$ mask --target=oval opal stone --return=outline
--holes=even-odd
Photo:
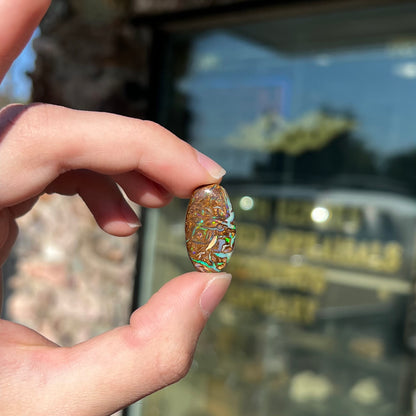
[[[193,193],[188,205],[185,224],[185,228],[186,246],[190,259],[197,270],[203,272],[219,272],[223,270],[227,264],[232,254],[235,245],[236,229],[234,222],[234,214],[229,197],[225,189],[221,185],[213,184],[197,188]]]

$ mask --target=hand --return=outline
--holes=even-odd
[[[203,184],[219,182],[224,172],[220,166],[156,124],[109,114],[77,111],[43,104],[8,106],[0,111],[0,266],[4,263],[17,236],[16,218],[28,211],[43,192],[57,192],[68,195],[78,193],[88,206],[100,227],[108,233],[121,236],[134,233],[139,225],[139,221],[122,196],[116,184],[120,185],[131,200],[146,207],[158,207],[167,204],[172,196],[189,197],[193,189]],[[209,315],[222,298],[230,282],[230,276],[225,274],[205,274],[192,272],[173,279],[151,298],[148,303],[133,313],[129,324],[70,348],[61,348],[33,330],[4,320],[0,321],[0,415],[14,415],[108,415],[183,377],[189,368],[198,337]],[[4,74],[31,35],[49,5],[48,0],[0,0],[0,77]]]

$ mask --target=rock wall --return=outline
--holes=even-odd
[[[54,0],[50,10],[41,25],[42,34],[33,44],[37,55],[36,68],[32,75],[33,83],[33,100],[63,105],[78,109],[108,111],[131,116],[142,117],[146,110],[146,96],[148,76],[148,53],[150,42],[150,34],[147,28],[134,27],[130,22],[124,6],[126,2]]]
[[[131,116],[140,117],[146,114],[149,76],[149,53],[151,45],[152,31],[146,21],[146,17],[194,9],[201,10],[243,2],[242,0],[83,0],[54,0],[48,13],[41,25],[42,35],[36,41],[34,46],[38,56],[35,70],[32,77],[34,83],[33,100],[59,104],[81,109],[108,111]],[[133,18],[142,17],[139,24],[132,24]]]

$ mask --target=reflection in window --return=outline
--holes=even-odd
[[[416,158],[416,151],[413,124],[415,113],[413,102],[416,94],[416,43],[387,38],[370,45],[329,49],[320,44],[313,50],[292,51],[279,48],[282,42],[265,42],[262,38],[272,23],[257,23],[257,30],[241,28],[209,31],[192,38],[179,38],[180,47],[188,49],[189,58],[186,66],[181,65],[181,73],[173,81],[174,93],[172,98],[188,116],[181,117],[182,125],[176,127],[180,135],[191,138],[194,145],[212,156],[228,168],[229,178],[251,178],[255,176],[281,183],[317,182],[324,183],[337,181],[344,185],[395,189],[412,193],[416,192],[416,179],[412,168]]]
[[[414,311],[412,305],[416,226],[416,142],[413,131],[416,78],[415,5],[395,8],[355,10],[273,19],[196,32],[171,35],[171,74],[164,80],[166,87],[160,109],[160,121],[223,165],[229,174],[223,179],[235,208],[237,227],[236,250],[226,270],[234,275],[229,292],[205,330],[189,376],[183,382],[144,401],[143,415],[270,416],[330,416],[351,415],[404,416],[410,413],[413,384]],[[185,201],[177,201],[151,217],[158,237],[154,247],[152,290],[174,275],[191,269],[182,243]]]

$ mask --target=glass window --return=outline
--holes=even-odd
[[[161,123],[219,162],[228,172],[224,184],[232,197],[237,219],[237,247],[228,267],[234,278],[230,291],[210,321],[202,337],[190,374],[181,382],[143,401],[142,415],[267,416],[408,415],[412,409],[414,330],[413,294],[416,218],[416,106],[416,9],[415,5],[315,13],[306,15],[264,19],[221,27],[168,35],[159,113]],[[164,209],[148,213],[144,268],[143,300],[168,279],[192,268],[185,251],[183,227],[186,201],[177,200]]]

